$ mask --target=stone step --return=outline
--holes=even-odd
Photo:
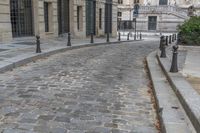
[[[156,100],[158,115],[159,119],[161,123],[161,128],[162,132],[171,133],[196,133],[195,129],[194,128],[184,110],[170,85],[160,67],[156,58],[156,52],[152,52],[147,58],[147,63],[151,78],[153,86],[153,90]]]

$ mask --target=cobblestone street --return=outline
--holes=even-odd
[[[73,50],[51,56],[45,59],[38,60],[34,63],[30,63],[25,66],[17,68],[12,71],[0,74],[0,132],[3,133],[157,133],[158,131],[154,125],[156,121],[156,114],[151,101],[151,96],[148,92],[148,86],[149,80],[146,74],[143,62],[146,55],[147,55],[157,47],[159,43],[155,41],[145,41],[141,42],[137,42],[97,46]]]

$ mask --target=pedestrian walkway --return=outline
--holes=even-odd
[[[183,46],[180,48],[188,52],[187,53],[187,54],[184,65],[182,72],[182,73],[186,78],[195,90],[200,94],[200,59],[199,61],[200,55],[200,47],[196,46]]]
[[[190,131],[199,133],[200,131],[200,118],[199,114],[200,108],[200,97],[198,89],[193,86],[198,86],[199,88],[199,83],[196,77],[199,75],[199,70],[200,64],[198,59],[200,56],[199,51],[200,53],[200,48],[198,47],[184,46],[179,46],[178,53],[178,61],[177,59],[179,72],[173,73],[175,72],[170,72],[170,70],[172,62],[172,45],[176,45],[176,43],[172,43],[174,44],[168,46],[166,50],[167,56],[166,58],[161,58],[160,55],[160,51],[156,51],[154,57],[151,57],[157,62],[154,62],[152,66],[150,66],[152,64],[152,60],[148,60],[149,57],[150,59],[150,54],[147,59],[151,76],[154,87],[155,93],[154,93],[157,101],[158,107],[162,107],[158,110],[161,117],[161,123],[165,126],[163,129],[170,133],[173,132],[167,129],[169,126],[165,120],[165,118],[167,118],[166,120],[171,120],[173,119],[168,119],[168,117],[162,113],[167,111],[168,110],[167,106],[162,106],[163,104],[162,102],[164,98],[168,98],[166,96],[162,98],[161,96],[167,92],[161,93],[160,92],[162,90],[173,90],[176,95],[175,95],[179,100],[181,104],[181,106],[173,106],[176,104],[169,101],[171,100],[166,100],[164,101],[168,101],[167,105],[170,105],[172,109],[176,109],[177,111],[182,109],[186,112],[187,116],[189,119],[194,128],[195,129]],[[157,64],[163,69],[160,69],[165,76],[166,77],[167,81],[162,83],[169,83],[168,87],[161,86],[163,78],[157,78],[159,71],[155,70],[154,71],[155,67],[153,65]],[[181,121],[186,120],[182,115],[181,120]],[[178,132],[177,131],[174,127],[172,131]],[[185,128],[189,129],[187,123]],[[186,79],[189,77],[188,82]],[[155,92],[159,91],[159,93]],[[179,129],[183,129],[183,127],[181,128]],[[153,76],[151,75],[154,74]],[[194,87],[195,89],[192,88]],[[171,96],[173,95],[168,95]]]
[[[25,64],[25,62],[30,62],[33,58],[38,56],[42,54],[36,54],[36,39],[33,37],[29,37],[27,38],[19,38],[15,39],[11,42],[4,44],[0,44],[0,71],[3,72],[7,70],[9,70],[17,66],[19,66]],[[65,37],[58,37],[60,38],[48,39],[41,39],[41,47],[42,53],[48,54],[52,52],[59,52],[63,50],[64,49],[70,48],[70,46],[67,46],[67,38]],[[94,38],[94,42],[92,45],[90,42],[90,38],[86,38],[88,39],[72,39],[71,41],[72,47],[81,46],[85,46],[100,44],[106,44],[106,38]],[[114,43],[118,42],[118,39],[116,38],[110,38],[110,43]],[[127,38],[122,37],[121,40],[122,41],[127,41]],[[133,41],[133,38],[129,38],[130,40],[128,41]]]

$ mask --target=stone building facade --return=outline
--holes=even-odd
[[[117,32],[117,0],[0,0],[0,42],[8,41],[14,38],[24,37],[31,36],[39,35],[43,38],[56,37],[63,34],[70,32],[74,38],[86,38],[92,32],[97,36],[104,36],[108,29],[112,36],[116,36]]]
[[[177,26],[181,24],[186,20],[189,18],[188,13],[188,7],[192,5],[194,5],[194,6],[196,10],[196,14],[198,15],[200,2],[199,0],[123,0],[123,3],[118,5],[118,26],[119,30],[133,30],[135,29],[133,20],[134,20],[135,16],[133,14],[133,9],[135,4],[139,4],[140,8],[139,9],[139,14],[136,18],[136,25],[137,31],[146,32],[161,32],[159,33],[166,32],[176,32],[177,30]]]

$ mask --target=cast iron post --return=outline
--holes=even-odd
[[[41,53],[40,42],[40,36],[38,34],[36,37],[36,53]]]
[[[171,67],[170,72],[174,73],[178,72],[177,58],[178,52],[178,45],[174,45],[176,46],[173,46],[173,54]]]
[[[134,40],[136,40],[136,34],[134,34]]]
[[[109,42],[110,41],[109,38],[109,32],[107,30],[107,40],[105,41]]]
[[[165,37],[163,36],[161,36],[161,53],[160,57],[162,58],[166,58],[166,50],[165,52],[166,44]]]
[[[166,36],[166,44],[168,47],[168,36]]]
[[[174,39],[177,40],[177,37],[175,33],[174,35]]]
[[[169,39],[169,44],[173,43],[172,42],[172,38],[170,34]]]
[[[69,31],[68,35],[68,39],[67,46],[71,46],[71,33]]]
[[[121,33],[119,31],[118,36],[118,41],[121,41]]]
[[[127,35],[127,40],[129,40],[129,32]]]
[[[174,42],[174,33],[172,36],[172,42]]]
[[[91,31],[91,38],[90,43],[94,43],[93,33]]]

